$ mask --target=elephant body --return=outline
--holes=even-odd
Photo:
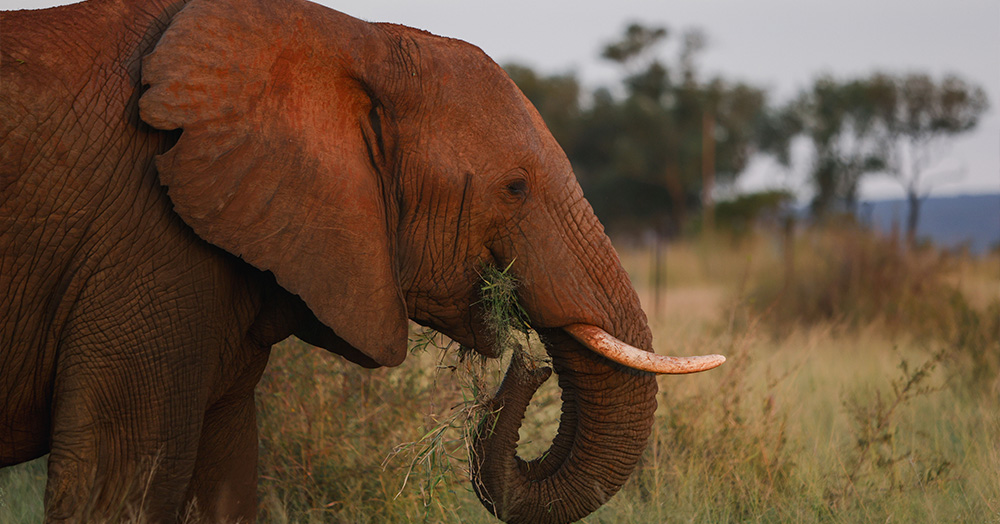
[[[178,5],[108,2],[85,3],[37,12],[4,13],[3,92],[0,123],[0,385],[0,466],[15,464],[51,452],[47,515],[54,520],[74,516],[92,497],[95,508],[125,499],[129,490],[141,489],[152,464],[160,457],[153,485],[158,496],[147,509],[154,516],[181,506],[186,495],[228,506],[223,513],[253,516],[256,445],[253,388],[264,368],[270,345],[290,335],[303,313],[295,298],[276,285],[273,278],[198,238],[175,212],[155,173],[154,157],[168,149],[176,137],[143,124],[138,117],[140,58],[150,51]]]
[[[482,266],[509,267],[520,283],[517,297],[544,338],[563,392],[563,416],[551,450],[527,468],[514,450],[523,408],[508,408],[477,442],[476,489],[488,509],[509,522],[567,522],[586,516],[621,488],[645,445],[656,404],[655,377],[609,361],[569,328],[588,325],[648,357],[652,338],[630,281],[574,177],[570,165],[533,107],[495,63],[470,44],[391,24],[373,24],[300,0],[91,0],[84,3],[38,11],[3,12],[4,44],[0,51],[0,468],[50,453],[45,515],[48,521],[118,520],[127,507],[153,522],[175,522],[194,504],[204,521],[255,520],[257,430],[252,396],[273,344],[293,334],[365,367],[396,366],[406,357],[407,318],[442,332],[487,356],[497,355],[478,297]],[[513,367],[496,400],[526,405],[538,382]]]

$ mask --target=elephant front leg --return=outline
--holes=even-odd
[[[203,410],[195,398],[187,398],[183,395],[166,396],[155,390],[156,379],[139,379],[133,374],[111,374],[77,372],[57,386],[53,401],[53,422],[45,500],[47,522],[116,522],[135,519],[153,523],[176,521],[183,506],[184,496],[195,462]]]
[[[255,522],[257,495],[257,469],[258,439],[254,399],[252,393],[246,396],[231,400],[225,399],[208,411],[205,417],[197,459],[188,494],[188,503],[205,522],[250,523]]]

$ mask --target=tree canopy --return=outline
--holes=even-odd
[[[761,142],[782,160],[788,162],[787,147],[794,136],[805,136],[812,147],[811,178],[815,193],[810,208],[819,219],[838,212],[855,212],[860,182],[865,176],[888,175],[899,180],[907,194],[910,206],[907,228],[911,242],[916,229],[920,202],[926,195],[926,174],[939,160],[950,141],[957,135],[973,129],[988,105],[983,89],[952,74],[937,82],[922,72],[899,75],[877,72],[868,76],[842,80],[823,75],[787,105],[774,111],[772,119],[781,123],[772,125],[770,138]]]
[[[898,179],[911,195],[925,191],[926,173],[950,138],[975,127],[987,104],[982,89],[952,75],[937,82],[924,74],[893,75],[882,73],[844,80],[822,75],[790,101],[778,106],[771,105],[765,89],[718,75],[706,76],[699,69],[699,56],[710,43],[706,35],[695,28],[679,31],[633,23],[616,39],[604,44],[600,56],[616,64],[622,73],[620,84],[586,91],[573,73],[544,75],[522,65],[509,64],[504,68],[532,101],[571,160],[586,194],[603,222],[613,228],[653,227],[662,233],[681,233],[698,211],[707,211],[704,218],[711,220],[716,185],[733,183],[756,154],[768,154],[788,166],[792,141],[802,136],[812,147],[809,176],[815,192],[810,209],[818,219],[839,212],[854,212],[862,179],[881,173]],[[919,198],[913,198],[910,207],[917,208]]]
[[[765,90],[719,77],[703,78],[697,68],[697,57],[707,44],[707,38],[698,30],[683,31],[674,47],[675,59],[665,61],[657,50],[671,39],[667,28],[630,24],[619,39],[605,44],[601,56],[619,65],[623,73],[620,89],[599,88],[591,93],[585,106],[580,105],[583,91],[574,75],[543,76],[523,66],[512,63],[505,68],[536,106],[571,159],[586,193],[604,222],[611,225],[643,223],[656,224],[658,229],[676,232],[683,229],[692,211],[700,209],[706,199],[705,180],[732,181],[745,167],[756,147],[757,128],[766,106]]]

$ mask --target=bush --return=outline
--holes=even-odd
[[[941,333],[941,306],[949,302],[952,291],[943,278],[948,270],[948,259],[932,251],[905,254],[896,243],[850,225],[818,232],[812,230],[805,239],[799,240],[779,271],[764,276],[750,294],[751,302],[779,332],[792,324],[810,325],[830,321],[853,328],[879,322],[895,333],[903,331],[926,335]]]

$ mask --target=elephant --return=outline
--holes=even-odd
[[[4,12],[0,74],[0,468],[49,454],[44,516],[48,522],[114,521],[124,500],[151,522],[177,522],[193,504],[202,522],[252,522],[256,519],[257,431],[253,393],[274,344],[292,335],[365,368],[400,365],[407,354],[408,322],[432,328],[486,357],[498,356],[497,335],[485,324],[479,279],[483,266],[507,267],[518,282],[517,299],[546,346],[564,398],[559,428],[549,451],[528,464],[516,455],[517,430],[532,393],[551,371],[514,359],[494,399],[493,423],[476,438],[473,483],[486,508],[507,522],[570,522],[588,515],[618,491],[635,467],[651,430],[657,395],[656,374],[701,371],[721,364],[723,356],[669,357],[653,354],[651,332],[627,273],[583,194],[568,160],[537,112],[499,66],[472,44],[398,25],[366,22],[304,0],[92,0],[44,10]]]

